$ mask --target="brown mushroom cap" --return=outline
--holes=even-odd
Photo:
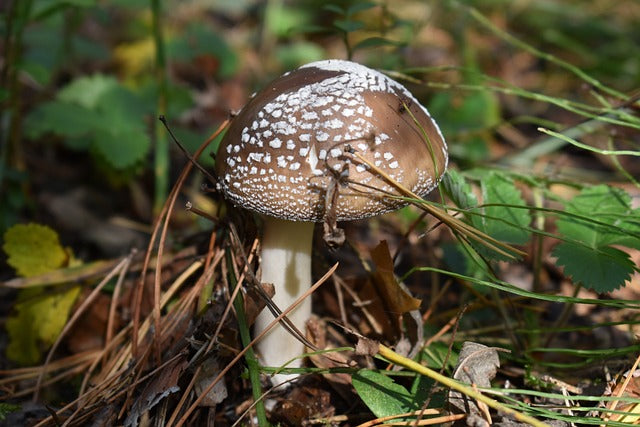
[[[233,203],[265,215],[296,221],[322,221],[325,215],[328,191],[338,190],[339,194],[333,207],[338,220],[351,220],[365,218],[394,210],[406,205],[405,201],[388,197],[388,193],[400,195],[391,184],[349,153],[356,152],[400,184],[422,197],[436,187],[447,166],[447,147],[440,130],[427,111],[403,86],[383,74],[356,63],[340,60],[327,60],[308,64],[278,78],[254,96],[233,120],[218,150],[215,169],[220,188]]]

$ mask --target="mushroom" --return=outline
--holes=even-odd
[[[219,188],[231,203],[258,213],[264,222],[261,249],[262,283],[273,283],[275,290],[273,301],[282,311],[311,287],[311,253],[314,222],[325,221],[335,236],[335,222],[362,219],[395,210],[407,204],[390,179],[420,196],[427,194],[437,186],[447,166],[447,147],[440,130],[427,111],[405,87],[383,74],[353,62],[341,60],[326,60],[307,64],[276,79],[253,97],[232,121],[217,152],[215,169]],[[277,325],[256,346],[263,365],[278,367],[298,356],[289,367],[299,367],[305,346],[282,327]],[[311,314],[311,298],[307,298],[287,316],[302,332]],[[271,312],[263,310],[256,320],[253,333],[260,333],[274,318]],[[276,386],[297,376],[278,374],[271,379]]]

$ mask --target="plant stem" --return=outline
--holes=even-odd
[[[157,95],[156,116],[159,117],[166,114],[168,100],[166,60],[164,40],[162,29],[162,17],[161,0],[151,0],[152,18],[152,29],[156,54],[155,75],[157,87]],[[153,133],[155,141],[155,162],[154,166],[155,186],[153,211],[154,215],[159,212],[166,198],[168,189],[169,151],[168,140],[161,121],[155,121],[155,125]]]
[[[529,424],[536,427],[544,427],[548,425],[513,409],[475,390],[469,386],[465,385],[443,375],[412,360],[398,354],[387,347],[380,345],[378,350],[378,354],[396,365],[402,366],[436,381],[447,387],[462,393],[470,398],[475,399],[500,412],[511,415],[518,420]]]
[[[6,50],[5,63],[0,76],[0,87],[5,88],[7,99],[3,106],[8,112],[7,117],[2,117],[1,129],[2,135],[0,173],[0,184],[2,184],[5,170],[7,163],[22,170],[23,161],[20,149],[20,141],[22,136],[21,87],[18,77],[22,53],[22,36],[29,19],[32,4],[31,0],[11,2],[6,23],[6,30],[4,40]]]
[[[264,405],[262,398],[262,390],[260,380],[260,367],[252,347],[250,347],[251,339],[249,326],[247,323],[244,308],[244,302],[242,292],[238,292],[233,304],[237,315],[238,325],[241,341],[243,346],[246,350],[245,359],[247,363],[252,390],[253,397],[256,403],[255,408],[259,426],[269,426]],[[227,251],[228,278],[232,293],[236,286],[238,286],[236,277],[234,271],[233,260],[230,253]]]

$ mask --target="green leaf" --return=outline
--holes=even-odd
[[[171,38],[167,41],[167,56],[176,61],[187,62],[193,61],[196,57],[207,56],[214,57],[218,65],[216,73],[219,77],[228,78],[234,75],[238,68],[238,58],[236,53],[221,35],[215,32],[212,32],[210,27],[201,23],[194,23],[189,25],[181,35],[177,37]],[[302,25],[306,23],[307,19],[303,16],[301,21],[295,21],[298,25]],[[293,24],[289,22],[283,32],[290,31]],[[264,25],[272,25],[270,22]]]
[[[565,274],[572,277],[573,281],[601,293],[609,292],[623,285],[625,281],[629,279],[634,270],[634,264],[627,253],[618,249],[607,246],[595,250],[586,246],[569,242],[562,242],[553,251],[553,255],[558,259],[557,264],[564,266]]]
[[[381,37],[369,37],[357,43],[353,48],[353,50],[363,49],[368,48],[372,48],[384,46],[401,46],[405,45],[405,43],[392,40]]]
[[[356,2],[348,7],[346,11],[347,16],[350,16],[359,12],[370,9],[377,6],[378,5],[374,2],[370,2],[360,1],[361,2]]]
[[[496,95],[489,91],[482,91],[467,93],[457,93],[444,91],[436,94],[429,103],[428,109],[434,117],[438,117],[438,124],[443,134],[452,136],[461,135],[457,138],[463,143],[450,145],[450,154],[466,161],[475,162],[487,159],[490,154],[486,140],[483,136],[478,136],[479,132],[488,130],[500,123],[501,118],[500,105]]]
[[[87,109],[94,109],[97,107],[104,95],[115,88],[119,87],[119,82],[113,77],[100,74],[77,78],[58,92],[57,99],[64,102],[81,106]]]
[[[520,192],[510,178],[500,173],[491,171],[482,179],[481,184],[483,206],[478,209],[478,214],[471,217],[472,224],[477,228],[492,237],[500,241],[512,244],[526,244],[530,237],[529,225],[532,219]],[[480,253],[490,258],[501,260],[511,260],[505,256],[487,248],[482,245],[474,244],[474,248]]]
[[[14,412],[20,409],[20,406],[15,404],[4,403],[0,403],[0,421],[4,421],[9,413]]]
[[[149,114],[153,112],[153,107],[144,101],[142,97],[123,86],[119,85],[104,91],[95,109],[102,114],[105,128],[125,126],[128,130],[133,128],[140,129],[144,127],[144,115]]]
[[[495,94],[489,91],[481,91],[464,94],[447,92],[443,91],[436,94],[431,100],[428,107],[429,111],[438,119],[438,123],[444,134],[454,134],[464,131],[476,131],[488,128],[494,126],[500,122],[500,114],[499,103]]]
[[[51,132],[65,137],[63,141],[68,146],[75,149],[91,149],[107,162],[109,166],[120,171],[130,167],[143,160],[150,148],[150,142],[146,132],[144,118],[151,112],[152,104],[144,101],[143,97],[122,86],[114,78],[101,75],[78,78],[58,93],[57,100],[41,105],[28,119],[30,137],[38,137],[46,133]]]
[[[553,252],[557,259],[557,264],[564,266],[566,274],[572,277],[574,281],[599,292],[609,292],[623,285],[633,272],[635,267],[628,254],[609,245],[617,245],[640,249],[640,210],[631,208],[631,198],[624,190],[604,185],[599,185],[585,189],[566,204],[565,211],[567,215],[561,216],[557,221],[558,232],[565,241],[557,246]]]
[[[394,415],[411,411],[419,408],[419,403],[416,403],[414,396],[404,387],[396,383],[388,376],[372,370],[362,369],[352,376],[352,383],[356,391],[368,408],[378,417],[382,417]]]
[[[22,365],[32,365],[38,363],[41,358],[42,351],[48,349],[55,341],[66,324],[71,309],[81,290],[81,286],[75,286],[62,292],[46,293],[40,288],[27,289],[20,292],[19,298],[20,302],[16,303],[14,307],[15,314],[8,318],[6,322],[6,327],[9,337],[9,342],[6,352],[8,358]]]
[[[111,166],[117,169],[125,169],[142,160],[149,150],[150,145],[150,141],[147,135],[143,132],[136,130],[126,130],[111,132],[107,131],[96,134],[95,139],[95,148]]]
[[[357,21],[346,20],[342,20],[336,19],[338,20],[334,20],[333,25],[337,28],[346,33],[354,32],[364,27],[364,23]]]
[[[97,113],[81,106],[60,101],[51,101],[39,105],[27,118],[26,124],[27,134],[30,138],[37,138],[49,133],[53,133],[66,136],[72,138],[86,137],[96,128],[100,126],[101,119]]]
[[[449,169],[442,179],[441,184],[442,187],[451,200],[461,209],[468,209],[477,207],[478,203],[477,197],[473,192],[471,187],[462,175],[455,170]]]
[[[573,215],[559,218],[557,222],[558,232],[570,239],[580,241],[592,248],[615,244],[640,249],[640,209],[631,210],[631,197],[624,190],[604,185],[598,185],[584,190],[566,204],[566,212]]]
[[[455,365],[457,360],[457,354],[451,352],[447,343],[438,342],[434,342],[420,352],[421,363],[428,367],[435,369],[440,369],[443,367],[452,369]]]
[[[345,9],[335,4],[326,4],[321,8],[324,10],[336,13],[336,14],[343,15],[346,13]]]
[[[69,259],[68,254],[60,244],[57,233],[49,227],[38,224],[32,223],[28,224],[18,224],[5,231],[3,249],[8,258],[7,263],[16,270],[17,275],[27,277],[42,274],[63,266]]]

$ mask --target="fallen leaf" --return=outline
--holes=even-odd
[[[401,314],[416,310],[420,307],[421,301],[411,296],[408,292],[397,280],[394,274],[393,267],[393,261],[387,243],[384,239],[370,253],[376,268],[374,274],[374,280],[377,288],[384,303],[391,312]]]
[[[8,358],[22,365],[32,365],[40,361],[42,351],[50,347],[56,340],[66,323],[71,309],[81,290],[80,285],[55,292],[46,292],[38,288],[32,288],[21,291],[19,298],[19,302],[14,305],[14,314],[6,320],[6,328],[9,335],[9,342],[6,352]]]
[[[20,292],[12,314],[6,321],[6,327],[9,337],[6,353],[8,358],[22,365],[36,364],[40,359],[42,352],[53,344],[66,324],[70,311],[80,292],[80,286],[61,285],[51,292],[40,287],[24,289]],[[78,264],[69,250],[62,247],[56,232],[47,226],[33,223],[29,224],[17,224],[5,232],[3,248],[8,257],[8,263],[16,270],[17,274],[26,277],[36,276],[47,273],[68,265]]]
[[[219,362],[214,357],[210,357],[201,364],[201,369],[195,383],[194,387],[197,394],[199,396],[208,388],[211,383],[219,374],[221,370]],[[204,406],[213,407],[222,402],[228,395],[225,379],[224,377],[212,387],[201,401],[200,406]]]
[[[131,408],[124,422],[124,427],[137,427],[141,416],[152,408],[165,398],[174,393],[180,391],[180,387],[177,385],[179,377],[187,366],[188,362],[182,358],[178,358],[171,363],[167,364],[158,374],[153,376],[151,380],[138,396]]]
[[[491,387],[491,381],[495,376],[500,363],[496,349],[472,342],[465,342],[460,353],[458,363],[455,368],[454,379],[474,386],[485,387]],[[449,393],[448,402],[455,412],[467,414],[465,421],[467,426],[490,426],[491,422],[476,401],[471,399],[456,390]]]
[[[69,260],[69,255],[61,245],[57,233],[49,227],[38,224],[32,223],[28,224],[18,224],[5,231],[3,249],[8,258],[7,263],[14,268],[19,276],[27,277],[34,276],[62,267]]]

